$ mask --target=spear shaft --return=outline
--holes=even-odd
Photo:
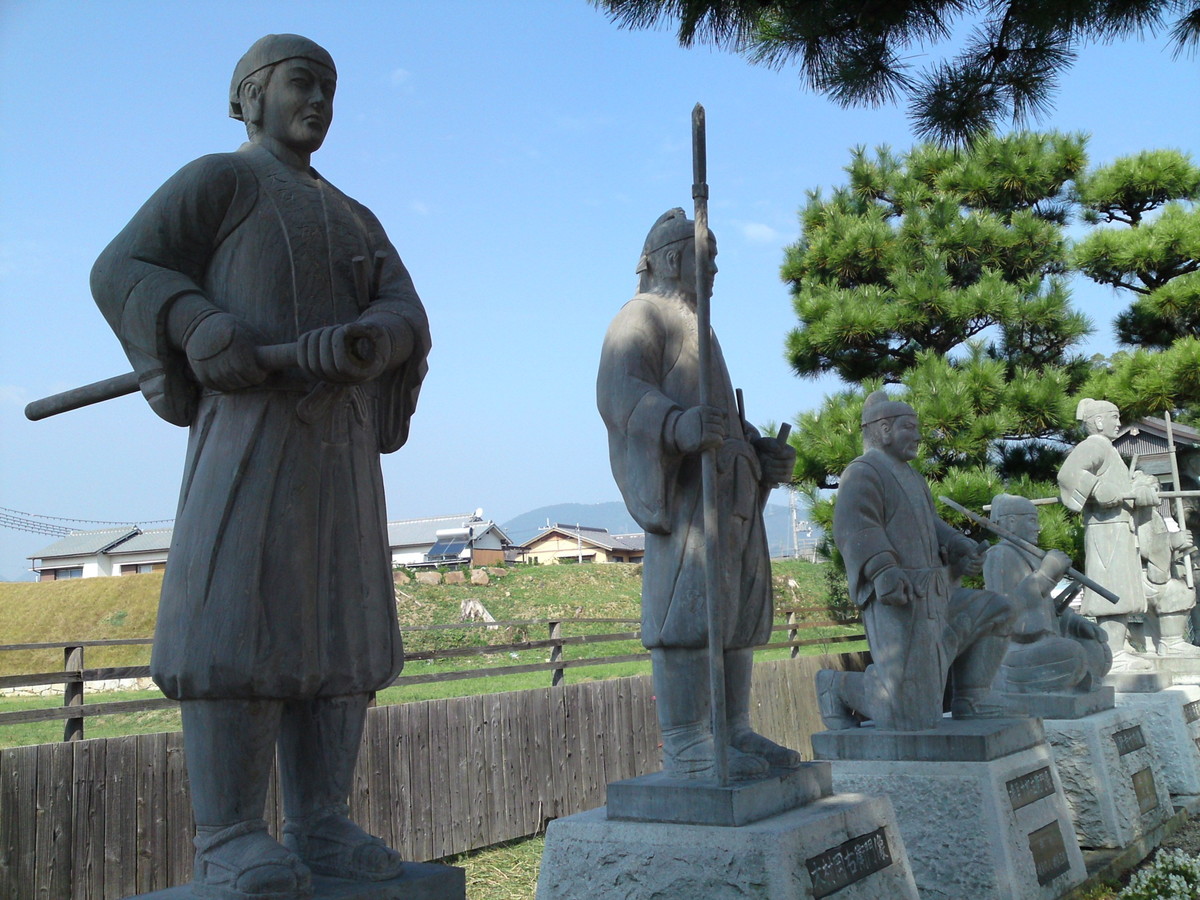
[[[708,632],[708,658],[710,707],[716,776],[720,785],[728,784],[728,747],[729,739],[726,709],[724,650],[724,633],[719,606],[722,600],[719,589],[720,536],[718,530],[716,462],[716,448],[708,448],[701,453],[701,480],[704,515],[706,608]],[[694,270],[698,335],[699,375],[699,406],[709,406],[712,400],[712,349],[709,283],[709,240],[705,110],[698,102],[692,112],[693,179],[692,193],[694,204]]]

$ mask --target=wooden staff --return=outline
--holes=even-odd
[[[701,453],[701,478],[704,515],[706,610],[707,615],[710,703],[715,767],[718,783],[723,786],[729,783],[728,756],[729,731],[726,715],[724,648],[724,631],[720,614],[720,537],[718,529],[718,504],[716,470],[716,448],[708,448]],[[694,202],[694,268],[699,360],[699,406],[704,407],[712,404],[712,346],[708,281],[709,253],[708,199],[705,116],[703,105],[697,103],[692,113],[693,178],[692,194]]]
[[[945,496],[939,496],[938,500],[947,506],[965,516],[973,522],[1032,555],[1040,561],[1047,555],[1047,551],[1024,539],[1007,529],[990,520],[980,516],[949,498]],[[1120,599],[1118,595],[1091,579],[1071,566],[1065,574],[1072,579],[1082,584],[1113,604],[1118,603]]]
[[[1164,414],[1173,485],[1176,492],[1181,491],[1182,487],[1173,433],[1171,414],[1168,409]],[[1187,586],[1191,590],[1195,588],[1192,567],[1192,554],[1190,550],[1183,558],[1184,568],[1184,574]],[[1179,528],[1186,529],[1185,511],[1182,497],[1174,496],[1175,508]]]
[[[129,372],[30,402],[25,408],[25,415],[30,421],[35,421],[137,392],[140,385],[138,373]],[[271,372],[280,371],[297,365],[298,342],[256,346],[255,357],[260,367]],[[360,336],[353,342],[352,353],[364,362],[370,360],[374,353],[374,343],[368,336]]]

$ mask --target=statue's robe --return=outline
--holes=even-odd
[[[238,152],[206,156],[184,167],[152,196],[97,260],[92,275],[93,297],[119,338],[140,379],[143,393],[160,417],[191,428],[183,480],[157,624],[150,670],[164,693],[173,698],[306,698],[371,692],[392,680],[402,665],[379,455],[399,448],[406,440],[430,345],[426,316],[400,258],[371,212],[327,183],[314,170],[294,170],[257,145],[245,144]],[[226,393],[202,388],[191,376],[185,355],[167,345],[166,320],[173,299],[198,291],[213,305],[242,319],[265,345],[291,342],[311,329],[355,321],[366,308],[384,327],[413,335],[413,354],[405,364],[359,386],[317,385],[294,367],[273,374],[260,386]],[[385,254],[376,290],[355,284],[353,257],[373,258]]]
[[[1061,467],[1058,477],[1061,501],[1070,510],[1082,513],[1084,525],[1085,569],[1087,576],[1119,596],[1119,603],[1113,604],[1086,587],[1081,602],[1081,612],[1091,617],[1146,612],[1147,606],[1143,586],[1142,562],[1139,552],[1132,500],[1133,482],[1125,462],[1107,437],[1092,434],[1073,449]]]
[[[864,673],[845,673],[845,677],[860,683],[855,693],[863,698],[858,712],[884,728],[917,730],[935,727],[942,715],[944,689],[951,669],[980,678],[976,669],[985,668],[988,683],[995,671],[977,648],[988,637],[1007,635],[1013,616],[1011,604],[999,594],[954,586],[947,562],[974,553],[976,544],[937,517],[927,482],[912,466],[878,449],[870,449],[850,463],[841,476],[834,514],[834,540],[845,561],[851,599],[861,608],[873,662]],[[892,565],[903,569],[916,596],[904,606],[885,605],[875,594],[874,577]]]
[[[695,312],[681,301],[652,294],[637,294],[614,318],[603,344],[597,384],[598,407],[608,429],[611,469],[630,513],[646,533],[642,599],[643,642],[647,648],[701,648],[707,646],[704,515],[700,455],[678,453],[671,438],[677,417],[699,403],[699,345]],[[720,590],[717,599],[725,649],[745,649],[768,641],[773,614],[769,559],[762,513],[770,486],[763,483],[760,463],[752,442],[758,433],[743,421],[722,355],[714,337],[710,371],[712,392],[709,404],[726,410],[731,433],[716,452]]]
[[[987,551],[983,572],[986,588],[1011,598],[1018,612],[1010,637],[1010,643],[995,683],[997,690],[1032,693],[1077,690],[1082,692],[1096,689],[1111,667],[1112,655],[1107,643],[1087,634],[1085,621],[1068,609],[1057,615],[1050,594],[1056,585],[1038,572],[1039,561],[1030,553],[1007,541],[1000,541]]]

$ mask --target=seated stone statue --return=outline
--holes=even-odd
[[[1172,530],[1156,507],[1144,507],[1134,511],[1138,543],[1143,565],[1143,586],[1147,607],[1144,617],[1146,646],[1145,650],[1158,656],[1200,659],[1200,649],[1187,641],[1186,632],[1192,609],[1196,603],[1196,594],[1183,579],[1174,575],[1173,564],[1194,549],[1190,532],[1176,528]]]
[[[1018,613],[995,683],[996,690],[1018,693],[1084,692],[1096,689],[1112,664],[1112,657],[1103,628],[1068,609],[1056,613],[1052,591],[1071,564],[1068,555],[1051,549],[1040,561],[1034,554],[1004,539],[986,553],[983,572],[987,588],[1010,597]],[[1037,511],[1030,499],[1002,493],[992,500],[991,520],[1030,544],[1036,544],[1041,531]]]
[[[984,548],[938,518],[928,486],[909,462],[916,458],[920,437],[918,418],[913,408],[878,391],[868,396],[861,418],[865,452],[851,463],[842,475],[834,516],[834,539],[845,561],[851,598],[861,608],[873,661],[865,672],[820,671],[815,678],[822,721],[830,730],[854,727],[867,717],[881,728],[910,731],[935,728],[941,719],[947,679],[952,679],[951,712],[956,719],[1004,715],[1004,710],[991,693],[992,682],[1006,649],[1015,614],[1011,601],[996,592],[961,588],[957,581],[982,570]]]

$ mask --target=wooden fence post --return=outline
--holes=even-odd
[[[561,622],[557,621],[549,621],[549,639],[556,641],[561,640]],[[552,646],[550,661],[552,663],[561,663],[563,655],[562,643],[557,643]],[[563,682],[564,676],[564,669],[561,665],[556,667],[552,671],[552,686],[558,686]]]
[[[82,707],[84,702],[84,683],[82,675],[84,663],[84,647],[80,645],[64,647],[64,669],[71,677],[64,684],[64,707]],[[64,741],[77,741],[83,739],[84,729],[84,716],[74,716],[64,720]]]

